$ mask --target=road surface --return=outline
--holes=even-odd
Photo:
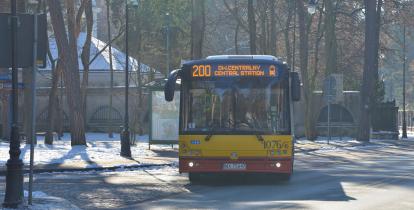
[[[35,190],[44,192],[50,195],[63,198],[83,209],[336,209],[414,209],[414,141],[397,141],[371,145],[336,149],[332,150],[304,150],[296,154],[295,169],[295,174],[289,182],[275,182],[265,177],[207,177],[205,184],[193,185],[189,183],[185,174],[178,174],[176,167],[165,167],[127,171],[75,173],[62,173],[40,174],[35,175]],[[0,191],[4,190],[4,176],[0,180]]]

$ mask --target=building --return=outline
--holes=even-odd
[[[87,90],[87,101],[85,119],[88,131],[104,131],[111,130],[118,131],[123,122],[124,112],[125,68],[126,55],[112,46],[113,73],[112,106],[110,106],[111,90],[111,78],[109,49],[108,44],[94,37],[92,39],[90,56],[91,60],[89,75],[89,82]],[[141,78],[141,84],[145,84],[155,79],[163,78],[165,76],[147,65],[140,62],[130,56],[129,60],[130,78],[129,106],[130,110],[131,129],[133,130],[137,120],[141,120],[144,116],[138,113],[147,110],[138,110],[139,99],[138,94],[139,89],[138,84],[139,78]],[[50,127],[48,119],[49,102],[49,98],[52,82],[52,62],[49,58],[46,68],[40,69],[36,72],[36,83],[37,89],[36,110],[37,131],[45,131]],[[10,107],[9,91],[3,88],[0,88],[2,102],[0,108],[0,112],[2,128],[2,137],[7,138],[9,134],[10,121],[7,115]],[[63,110],[58,110],[60,122],[63,122],[62,126],[64,130],[68,128],[69,124],[66,98],[64,91],[64,83],[59,79],[58,90],[58,100],[63,102]],[[58,52],[54,38],[52,37],[49,42],[52,60],[58,59]],[[81,54],[82,48],[86,38],[86,33],[80,33],[78,40],[78,53]],[[24,113],[28,110],[24,106],[23,90],[19,97],[19,107]],[[79,57],[79,70],[81,81],[84,72],[82,63]],[[20,123],[24,121],[24,114],[19,114]],[[143,107],[148,108],[146,100]],[[22,75],[21,71],[19,77],[21,82]],[[144,101],[147,94],[144,93]]]

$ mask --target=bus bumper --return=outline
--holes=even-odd
[[[285,173],[290,174],[292,171],[292,158],[274,159],[240,159],[236,160],[222,159],[210,159],[202,158],[204,159],[190,158],[179,158],[179,173],[204,172],[248,172],[271,173]],[[230,169],[225,167],[226,164],[236,165],[241,166],[245,166],[245,168],[241,167],[231,168]]]

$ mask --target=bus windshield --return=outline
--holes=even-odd
[[[184,117],[184,131],[205,133],[220,133],[225,134],[228,132],[233,134],[237,133],[258,134],[278,134],[287,132],[289,128],[289,115],[286,91],[280,83],[272,84],[259,80],[240,80],[218,81],[192,81],[189,88],[188,109],[188,116]]]

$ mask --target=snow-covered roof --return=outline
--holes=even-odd
[[[89,67],[91,71],[109,71],[110,67],[109,57],[109,47],[106,47],[106,49],[102,51],[92,63]],[[112,47],[112,54],[113,70],[125,70],[125,62],[126,58],[125,54],[114,47]],[[91,43],[90,60],[103,49],[108,44],[94,37],[92,37]],[[82,50],[82,48],[86,40],[86,33],[81,32],[78,38],[78,42],[77,46],[79,58],[79,68],[82,72],[83,68],[82,62],[80,57]],[[49,44],[51,52],[53,59],[56,59],[58,56],[58,50],[54,36],[49,39]],[[130,56],[129,59],[129,71],[138,71],[138,61]],[[151,69],[148,65],[141,63],[141,72],[150,72]],[[41,70],[51,70],[51,63],[49,59],[47,59],[47,67]]]

